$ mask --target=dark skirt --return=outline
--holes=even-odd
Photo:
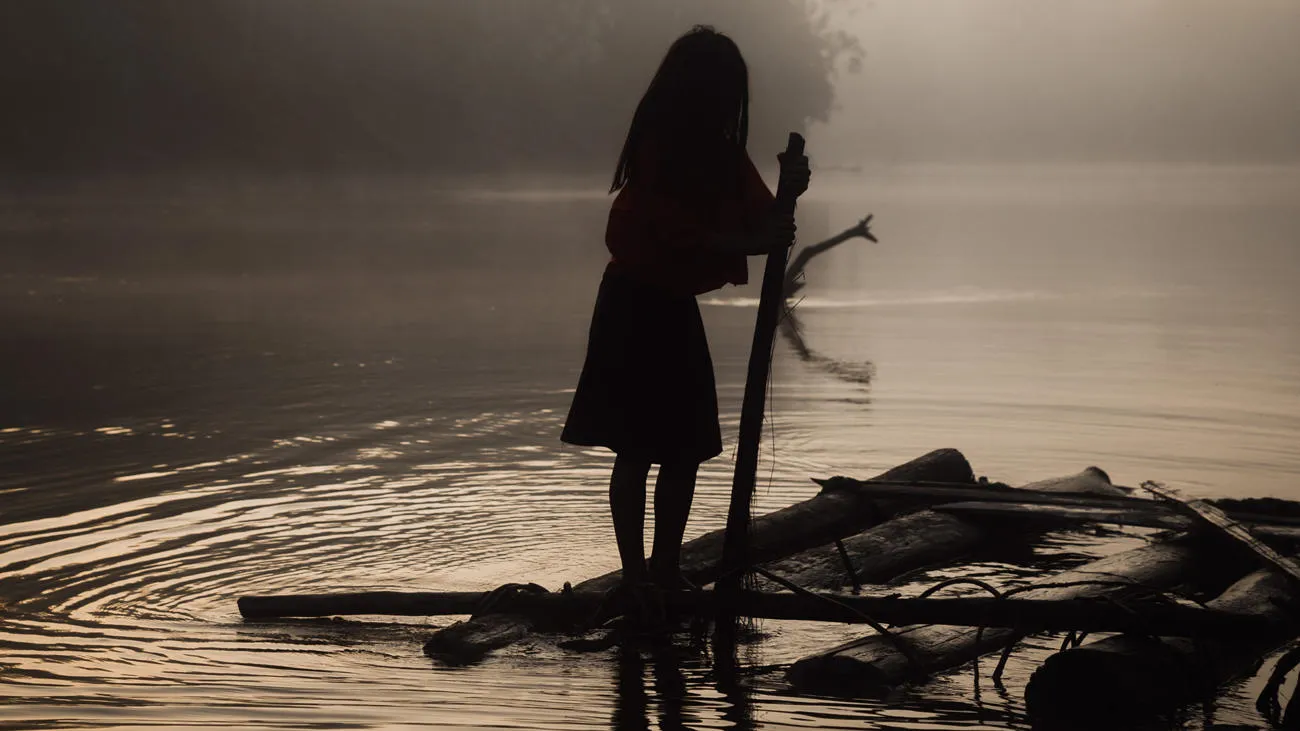
[[[672,294],[607,269],[600,286],[590,328],[586,359],[561,438],[569,444],[606,447],[621,455],[638,457],[652,463],[700,463],[721,453],[722,448],[713,367],[698,305],[694,296]]]

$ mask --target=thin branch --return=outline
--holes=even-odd
[[[846,241],[859,237],[864,238],[874,243],[878,242],[870,228],[870,222],[874,216],[870,214],[856,225],[826,240],[806,247],[799,251],[787,268],[784,279],[784,294],[787,299],[791,298],[804,286],[800,279],[808,262],[815,256],[833,248]]]

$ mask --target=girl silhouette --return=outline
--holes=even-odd
[[[713,367],[695,295],[748,281],[746,256],[763,254],[794,243],[794,216],[773,211],[773,197],[746,153],[748,122],[748,70],[738,47],[731,39],[707,26],[697,26],[673,43],[637,107],[615,171],[611,192],[617,194],[610,211],[605,240],[611,255],[596,297],[585,362],[561,438],[570,444],[606,447],[617,453],[608,493],[625,586],[641,597],[680,587],[680,547],[692,502],[698,465],[722,452]],[[643,532],[647,477],[651,464],[660,465],[654,492],[655,533],[649,565],[644,558]],[[807,188],[809,174],[806,157],[782,161],[782,182],[798,193]]]

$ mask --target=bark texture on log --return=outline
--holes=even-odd
[[[855,577],[862,583],[882,583],[906,572],[943,562],[951,561],[976,549],[989,541],[990,532],[978,523],[952,515],[944,515],[927,509],[896,517],[842,541]],[[843,559],[834,544],[807,550],[764,566],[769,571],[802,587],[814,590],[838,590],[852,583]],[[767,589],[778,588],[774,582],[760,577],[757,586]]]
[[[874,692],[903,682],[923,679],[932,673],[956,667],[988,652],[1001,649],[1018,634],[1015,629],[984,629],[936,625],[912,625],[891,630],[896,640],[904,644],[917,661],[914,665],[888,638],[876,634],[795,662],[786,677],[800,691],[854,695]],[[1196,582],[1210,583],[1224,580],[1220,574],[1233,571],[1235,562],[1206,561],[1204,544],[1182,541],[1152,544],[1097,560],[1075,569],[1033,582],[1041,586],[1016,594],[1019,599],[1074,599],[1124,596]],[[1123,585],[1078,583],[1087,581],[1116,582]]]
[[[1000,518],[1006,520],[1058,519],[1081,523],[1099,523],[1156,528],[1185,532],[1204,529],[1193,519],[1186,516],[1171,514],[1161,507],[1139,508],[1094,507],[980,502],[961,502],[935,506],[935,511],[970,518]],[[1244,526],[1253,534],[1263,539],[1274,539],[1292,542],[1300,540],[1300,526],[1277,523],[1266,517],[1261,517],[1260,522],[1243,521]]]
[[[434,633],[425,643],[423,650],[426,655],[452,665],[461,665],[475,663],[494,650],[510,645],[523,639],[533,630],[535,625],[532,616],[517,614],[493,614],[487,616],[492,622],[477,622],[473,620],[455,623]]]
[[[346,615],[369,615],[424,616],[474,613],[487,592],[360,592],[341,594],[315,594],[272,596],[249,596],[238,598],[238,608],[245,619],[260,619],[286,617],[312,617]]]
[[[887,519],[896,512],[916,507],[916,503],[905,498],[882,499],[854,489],[824,490],[812,498],[758,518],[751,525],[749,555],[756,562],[769,561],[852,534]],[[459,654],[472,660],[485,654],[478,648],[497,649],[501,636],[512,636],[510,628],[518,623],[518,616],[489,614],[470,619],[436,631],[426,645],[426,653],[447,658]],[[873,479],[900,481],[921,481],[975,483],[974,472],[965,457],[956,449],[939,449],[885,472]],[[717,579],[725,531],[717,530],[685,543],[682,548],[681,567],[683,575],[698,586]],[[615,588],[621,579],[621,572],[615,571],[579,584],[573,588],[579,594],[603,594]]]
[[[1244,577],[1206,604],[1208,608],[1278,620],[1278,632],[1271,637],[1239,638],[1235,641],[1198,641],[1186,638],[1117,635],[1052,655],[1033,675],[1024,692],[1028,711],[1034,716],[1060,725],[1064,719],[1086,724],[1160,714],[1212,695],[1220,685],[1253,670],[1264,655],[1297,634],[1295,607],[1300,603],[1300,590],[1277,570],[1262,568]]]
[[[1025,632],[1083,631],[1088,632],[1136,631],[1148,633],[1157,629],[1171,636],[1266,639],[1277,634],[1283,626],[1275,617],[1236,613],[1158,600],[1129,600],[1122,604],[1095,599],[999,599],[987,596],[950,598],[917,598],[820,593],[815,595],[742,591],[746,617],[866,624],[868,617],[879,623],[923,622],[967,627],[1010,628]],[[682,607],[689,611],[705,611],[715,595],[707,591],[685,598]]]
[[[951,560],[1001,539],[1024,540],[1037,531],[1057,524],[1050,516],[1041,520],[998,521],[945,514],[931,510],[923,510],[891,519],[842,541],[857,580],[864,583],[880,583],[909,571]],[[806,550],[764,566],[768,570],[801,586],[811,589],[836,590],[852,583],[837,547],[832,544]],[[1125,493],[1112,485],[1106,473],[1095,467],[1089,467],[1077,474],[1030,483],[1018,489],[1062,494],[1120,496]],[[760,582],[760,586],[771,588],[769,584]]]

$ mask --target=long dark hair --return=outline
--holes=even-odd
[[[618,161],[610,192],[617,192],[645,171],[636,169],[645,160],[641,148],[650,140],[655,155],[654,176],[659,183],[669,182],[696,195],[714,193],[730,185],[736,153],[744,151],[747,142],[749,94],[747,66],[735,41],[711,27],[699,24],[673,42],[636,109]]]

